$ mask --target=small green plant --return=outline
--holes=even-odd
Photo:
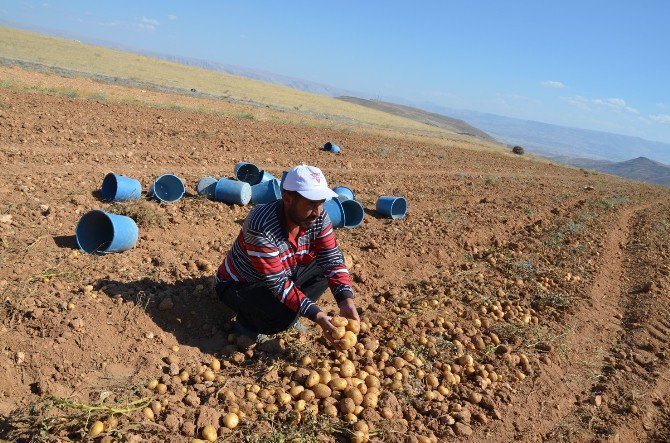
[[[523,155],[525,152],[524,148],[518,145],[513,147],[512,152],[517,155]]]
[[[253,120],[256,118],[254,114],[250,113],[242,113],[237,115],[237,117],[241,119],[249,119]]]

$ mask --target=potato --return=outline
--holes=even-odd
[[[345,421],[349,423],[356,423],[358,420],[357,416],[353,413],[349,413],[345,415],[344,420]]]
[[[355,405],[360,405],[363,401],[363,395],[358,388],[354,387],[350,387],[350,388],[345,389],[344,393],[345,397],[351,398],[354,402]]]
[[[292,387],[289,392],[292,397],[295,398],[299,396],[305,389],[302,385],[297,385],[293,387]]]
[[[339,326],[341,327],[336,327],[335,331],[332,332],[331,335],[333,339],[338,340],[342,339],[345,335],[346,334],[346,330],[345,327]]]
[[[182,382],[186,382],[189,380],[190,376],[189,372],[185,370],[183,370],[179,373],[179,377]]]
[[[216,428],[213,427],[215,426],[208,425],[203,428],[201,433],[204,440],[211,442],[212,442],[216,441],[217,437],[217,432]]]
[[[366,434],[369,433],[369,428],[368,424],[364,421],[359,421],[353,426],[353,430],[356,431],[360,431],[366,433]]]
[[[323,407],[323,411],[327,416],[334,417],[332,418],[337,417],[338,413],[337,407],[332,404],[328,404]]]
[[[331,323],[336,327],[346,327],[349,321],[347,318],[340,316],[335,316],[331,319]]]
[[[328,384],[332,391],[342,391],[347,388],[347,383],[346,379],[338,377],[339,378],[333,378]]]
[[[153,401],[150,403],[150,407],[151,409],[155,415],[159,415],[163,408],[161,403],[157,401]]]
[[[318,372],[319,374],[320,383],[324,384],[328,384],[332,378],[332,374],[327,370],[323,369]]]
[[[315,386],[314,385],[313,391],[317,399],[324,399],[330,396],[332,392],[331,388],[330,388],[325,384],[320,383]]]
[[[300,399],[304,400],[306,402],[310,402],[315,399],[315,395],[314,391],[307,389],[308,390],[304,390],[300,395]]]
[[[356,430],[353,434],[350,441],[353,443],[366,443],[370,440],[368,434],[362,431]]]
[[[346,330],[352,332],[352,333],[357,335],[360,331],[360,322],[356,320],[352,319],[348,319],[346,326],[345,325]]]
[[[340,366],[340,376],[343,377],[351,377],[354,375],[355,371],[355,365],[349,360],[345,360]]]
[[[355,410],[356,405],[352,398],[348,398],[350,397],[345,397],[340,400],[338,404],[339,406],[340,411],[344,414],[353,414]]]
[[[151,379],[146,386],[147,389],[153,390],[157,387],[159,383],[158,379]]]
[[[213,381],[215,378],[215,374],[209,369],[207,369],[202,375],[203,380],[209,382]]]
[[[306,388],[310,388],[316,385],[320,382],[320,377],[318,373],[316,371],[312,370],[306,378],[303,384]]]
[[[467,354],[464,354],[458,358],[458,362],[461,366],[465,366],[468,367],[473,365],[474,361],[472,356]]]
[[[293,372],[293,377],[296,381],[300,382],[304,381],[306,377],[310,375],[310,370],[309,370],[305,368],[298,368],[297,370]]]
[[[163,383],[159,383],[156,388],[156,393],[159,393],[157,394],[162,395],[166,393],[167,391],[167,385],[166,385]]]
[[[94,438],[101,434],[104,430],[104,424],[100,421],[95,421],[91,426],[89,431],[89,435],[93,438]]]
[[[377,407],[378,401],[378,394],[375,392],[369,392],[364,395],[363,401],[361,405],[365,408],[368,408],[373,409]]]
[[[357,342],[357,338],[355,334],[351,331],[346,331],[343,337],[340,341],[341,349],[346,350],[350,349],[355,346]]]
[[[300,412],[304,411],[306,407],[306,403],[305,400],[299,399],[301,400],[296,401],[294,405],[294,410],[298,412]]]
[[[213,359],[210,364],[210,368],[214,371],[219,371],[221,368],[221,362],[217,359]]]
[[[232,412],[230,412],[224,416],[223,420],[224,426],[229,429],[235,429],[239,423],[239,419],[238,415]]]
[[[146,419],[151,420],[153,421],[155,416],[154,413],[152,409],[148,407],[145,407],[142,411]]]
[[[288,404],[291,400],[291,395],[285,392],[281,392],[283,393],[278,394],[278,399],[280,404]]]

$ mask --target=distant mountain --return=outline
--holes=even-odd
[[[644,157],[640,157],[622,162],[612,162],[599,160],[580,158],[573,158],[561,156],[546,156],[556,162],[587,169],[591,169],[614,175],[655,184],[670,186],[670,165],[666,165],[649,159]]]
[[[461,120],[435,113],[428,112],[418,108],[376,100],[371,100],[348,96],[335,97],[340,100],[360,105],[378,110],[417,121],[453,132],[473,136],[491,142],[497,142],[493,137]]]
[[[530,152],[542,155],[560,155],[577,158],[591,158],[617,162],[640,156],[650,158],[665,163],[670,163],[670,144],[646,140],[641,138],[605,132],[568,127],[527,120],[518,119],[472,111],[453,109],[424,102],[420,108],[459,118],[510,145],[520,145]]]

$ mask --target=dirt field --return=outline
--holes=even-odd
[[[97,419],[106,424],[97,441],[191,441],[212,424],[222,441],[346,441],[368,435],[372,441],[668,441],[670,437],[670,190],[512,156],[471,149],[472,143],[441,145],[361,133],[229,116],[18,91],[0,88],[0,346],[0,437],[8,441],[91,441],[88,430]],[[256,349],[229,334],[220,320],[221,306],[210,290],[212,277],[250,208],[225,205],[194,196],[195,182],[204,175],[229,176],[237,161],[251,161],[279,176],[283,170],[304,161],[322,167],[331,184],[351,187],[368,212],[361,227],[336,233],[350,264],[364,324],[357,340],[362,345],[341,356],[327,349],[309,322],[307,333],[284,333],[275,349]],[[80,216],[94,207],[134,216],[140,227],[140,240],[132,251],[100,257],[83,254],[77,249],[73,231]],[[97,194],[104,175],[111,171],[140,179],[145,189],[160,173],[175,173],[186,181],[189,194],[178,203],[163,205],[150,201],[115,206],[100,201]],[[308,371],[317,370],[347,379],[348,389],[319,401],[299,392]],[[404,195],[408,201],[408,217],[393,221],[377,218],[373,206],[378,195]],[[372,391],[378,381],[378,402],[367,402],[354,418],[341,412],[343,399]],[[344,152],[337,156],[318,150],[326,140],[338,143]],[[221,417],[233,411],[241,418],[235,430],[226,429]],[[327,293],[323,307],[334,312],[333,298]],[[353,362],[354,375],[345,376],[345,361]],[[339,410],[333,419],[326,414],[334,403]],[[205,371],[215,357],[222,367]],[[161,382],[156,389],[146,388],[153,378]]]

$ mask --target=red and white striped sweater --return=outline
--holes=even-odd
[[[305,266],[314,260],[321,269],[337,302],[353,296],[349,275],[345,265],[343,255],[337,244],[331,222],[325,210],[308,230],[301,228],[295,239],[289,237],[285,222],[283,200],[254,207],[247,217],[237,238],[217,272],[217,282],[264,282],[273,295],[292,311],[314,320],[320,309],[293,284],[291,277],[299,266]]]

